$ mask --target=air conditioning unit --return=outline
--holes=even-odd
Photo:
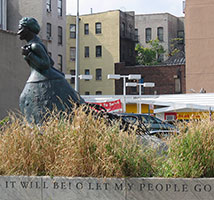
[[[52,37],[47,35],[47,39],[48,41],[52,41]]]
[[[47,8],[47,12],[50,13],[51,12],[51,8]]]

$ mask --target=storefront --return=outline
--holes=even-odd
[[[143,113],[152,114],[159,118],[163,120],[171,121],[178,120],[200,119],[204,116],[207,117],[207,116],[214,119],[214,114],[212,117],[212,113],[214,110],[214,93],[196,93],[194,94],[189,94],[167,95],[141,95],[143,96],[134,95],[136,96],[128,95],[124,98],[124,95],[115,95],[107,96],[103,95],[99,96],[98,95],[90,96],[82,96],[88,102],[97,102],[101,103],[105,102],[116,102],[120,99],[121,105],[120,110],[116,109],[114,111],[124,112],[123,107],[124,103],[126,106],[125,112],[130,113]]]

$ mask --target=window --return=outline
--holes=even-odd
[[[58,16],[62,16],[62,0],[58,0]]]
[[[75,82],[75,78],[73,76],[70,81],[71,84],[74,84]],[[70,73],[71,75],[75,75],[75,70],[72,70],[71,68]]]
[[[102,46],[96,46],[96,57],[102,57]]]
[[[49,14],[51,11],[51,0],[46,0],[46,9]]]
[[[89,47],[87,45],[85,48],[85,57],[89,57]]]
[[[134,37],[135,41],[138,41],[138,29],[135,29],[135,36]]]
[[[182,30],[180,31],[178,31],[177,34],[177,38],[181,39],[180,40],[179,39],[178,44],[184,44],[184,31]]]
[[[123,119],[128,122],[132,124],[135,124],[137,121],[137,117],[133,116],[123,116]]]
[[[90,75],[90,70],[89,69],[85,69],[85,75]]]
[[[74,47],[70,47],[70,61],[75,61],[76,55],[76,48]]]
[[[126,34],[126,25],[123,21],[122,24],[122,29],[121,27],[122,35],[123,36],[127,35]]]
[[[90,75],[90,70],[89,69],[85,69],[85,75]],[[89,79],[85,79],[85,81],[89,81]]]
[[[85,95],[90,95],[90,92],[89,91],[85,91]]]
[[[157,36],[159,41],[163,41],[163,27],[158,27],[157,30]]]
[[[51,40],[52,30],[51,32],[52,27],[51,29],[51,24],[49,23],[47,23],[47,40]]]
[[[102,69],[96,69],[96,80],[102,80]]]
[[[62,45],[62,27],[58,26],[58,44],[61,45]]]
[[[70,38],[76,38],[76,25],[74,24],[70,24]]]
[[[130,94],[132,95],[137,94],[137,87],[130,87]]]
[[[87,35],[89,34],[89,24],[84,24],[84,34]]]
[[[145,33],[145,39],[147,44],[152,38],[152,34],[151,36],[152,31],[151,33],[151,28],[146,28]]]
[[[180,38],[184,38],[184,31],[182,30],[177,32],[177,37]]]
[[[128,50],[128,54],[130,58],[133,54],[132,49],[132,48],[131,46]]]
[[[102,95],[102,91],[96,91],[96,95]]]
[[[62,55],[58,55],[58,62],[57,69],[60,71],[62,71],[62,65],[63,63],[62,62],[63,58],[62,60]]]
[[[158,62],[163,62],[164,60],[164,54],[158,54]]]
[[[98,21],[95,25],[96,34],[100,34],[101,32],[101,23],[99,22]]]

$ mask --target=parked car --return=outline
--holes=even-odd
[[[163,121],[156,117],[146,114],[142,114],[124,113],[117,113],[118,116],[122,117],[122,119],[132,124],[134,124],[138,126],[139,127],[145,128],[148,130],[148,134],[151,135],[156,135],[160,136],[161,135],[163,136],[168,135],[171,133],[177,133],[179,132],[175,125],[173,125]]]

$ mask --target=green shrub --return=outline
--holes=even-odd
[[[157,174],[155,174],[159,176],[170,177],[214,177],[214,122],[208,119],[204,119],[200,121],[195,120],[188,123],[182,124],[182,127],[180,127],[180,134],[172,138],[168,141],[169,149],[167,153],[167,157],[159,158],[156,164],[158,165],[157,170]]]

